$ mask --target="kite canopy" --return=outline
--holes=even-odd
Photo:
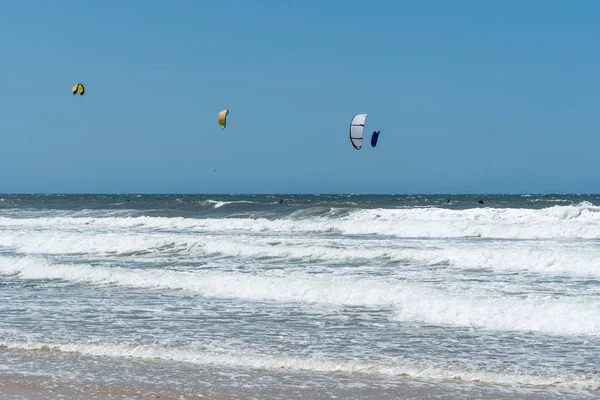
[[[380,132],[380,131],[377,130],[373,132],[371,140],[371,146],[374,147],[376,146]]]
[[[78,93],[82,96],[83,96],[85,91],[84,87],[80,82],[72,87],[72,91],[73,95],[77,94]]]
[[[358,114],[353,117],[350,126],[350,140],[352,144],[355,149],[360,150],[362,146],[365,121],[367,117],[367,114]]]
[[[220,112],[218,116],[218,120],[220,127],[222,130],[225,129],[226,125],[226,120],[228,113],[229,115],[229,110],[225,109]]]

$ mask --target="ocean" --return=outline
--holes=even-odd
[[[162,398],[192,398],[212,395],[227,398],[312,399],[345,398],[600,398],[600,195],[38,195],[0,195],[0,391],[19,399],[19,388],[39,391],[36,398],[51,398],[57,390],[90,398],[115,398],[162,392]]]

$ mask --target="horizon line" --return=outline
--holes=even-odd
[[[422,195],[435,196],[440,195],[469,196],[467,195],[488,196],[495,196],[502,195],[506,196],[517,195],[523,196],[528,195],[541,195],[545,196],[549,195],[570,196],[587,196],[600,195],[600,193],[588,192],[589,193],[579,192],[568,193],[554,192],[513,192],[509,193],[495,192],[423,192],[401,193],[386,193],[366,192],[362,193],[348,192],[281,192],[231,192],[227,193],[207,192],[103,192],[0,192],[0,195],[14,196],[19,195],[99,195],[185,195],[206,196],[211,195],[224,196],[231,196],[256,195],[261,196],[279,195],[334,196],[370,196],[374,195],[385,196],[399,196]]]

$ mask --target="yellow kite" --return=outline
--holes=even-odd
[[[225,129],[226,125],[226,120],[228,113],[229,115],[229,110],[225,109],[220,112],[218,116],[218,120],[220,127],[222,130]]]
[[[73,95],[77,94],[77,92],[82,96],[84,95],[85,89],[84,87],[80,82],[72,87],[72,91]]]

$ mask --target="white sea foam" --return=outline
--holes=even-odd
[[[519,242],[489,241],[479,242],[460,242],[444,240],[413,240],[409,242],[398,239],[371,241],[356,239],[306,237],[301,239],[269,236],[254,236],[191,234],[185,231],[166,232],[144,231],[132,234],[125,230],[97,230],[85,227],[72,230],[45,229],[34,227],[25,229],[10,229],[0,230],[0,248],[8,248],[25,255],[73,255],[77,254],[100,255],[118,255],[169,256],[176,252],[192,258],[214,254],[222,256],[252,259],[260,258],[297,259],[327,262],[359,261],[366,266],[377,260],[401,263],[405,265],[441,265],[461,269],[487,269],[498,271],[528,272],[549,275],[582,276],[600,276],[600,250],[596,244],[589,242],[538,241],[534,243],[525,241]]]
[[[392,209],[352,209],[319,205],[274,218],[192,218],[140,217],[137,210],[1,210],[0,227],[0,295],[12,306],[30,307],[30,315],[47,315],[48,328],[37,329],[35,318],[21,318],[9,309],[1,323],[0,340],[9,347],[39,349],[46,345],[93,355],[144,357],[244,367],[304,369],[319,371],[359,372],[447,379],[458,375],[464,380],[503,383],[598,386],[597,364],[592,357],[600,342],[600,291],[596,282],[600,274],[600,208],[587,203],[569,206],[559,205],[538,210],[489,208],[458,210],[431,207]],[[241,339],[224,347],[158,342],[136,347],[136,336],[149,320],[133,318],[126,320],[127,330],[114,327],[90,336],[86,327],[53,320],[52,312],[62,313],[74,298],[80,306],[68,310],[74,322],[84,313],[95,313],[85,295],[106,293],[109,285],[111,301],[137,308],[152,307],[158,297],[189,310],[188,303],[208,305],[219,324],[240,323],[249,328],[239,332]],[[324,340],[317,349],[306,345],[303,317],[311,328],[322,313],[332,317],[326,321],[359,338],[381,324],[399,335],[344,351]],[[270,345],[251,329],[266,308],[300,321],[286,337],[286,349]],[[451,337],[464,335],[475,340],[491,338],[484,355],[456,354],[442,337],[449,333]],[[185,325],[190,335],[216,341],[223,332],[179,323],[170,312],[152,314],[151,321],[178,329]],[[405,337],[415,344],[415,351],[404,358],[387,359],[386,345],[396,348]],[[215,199],[204,203],[201,212],[216,215],[232,208]],[[514,344],[523,351],[511,371],[504,369],[513,356],[505,349]],[[50,300],[36,311],[46,295]]]
[[[204,201],[199,202],[199,205],[213,205],[214,208],[219,208],[226,205],[237,204],[255,204],[255,202],[251,201],[242,200],[236,201],[221,201],[213,200],[209,199]]]
[[[539,210],[523,209],[500,209],[486,208],[462,210],[453,210],[436,208],[384,209],[354,211],[349,216],[332,218],[322,217],[314,217],[303,219],[292,218],[271,220],[263,218],[240,218],[206,219],[153,217],[89,218],[69,218],[63,217],[49,218],[19,219],[0,217],[0,226],[11,227],[31,227],[38,226],[59,228],[89,226],[97,228],[122,229],[209,231],[274,232],[295,234],[318,233],[334,233],[358,235],[390,235],[400,237],[425,237],[432,238],[471,237],[517,239],[558,239],[581,238],[595,239],[600,238],[600,208],[585,202],[577,206],[555,206]]]
[[[395,309],[394,318],[400,321],[504,331],[528,331],[562,335],[583,335],[600,336],[600,297],[556,297],[548,295],[502,296],[491,294],[484,290],[464,290],[457,287],[454,291],[444,290],[430,285],[400,281],[389,281],[385,278],[369,278],[307,275],[298,273],[281,276],[226,272],[187,272],[158,269],[130,269],[115,267],[94,267],[87,265],[73,265],[51,264],[42,259],[15,259],[0,258],[0,275],[16,275],[23,279],[60,279],[81,284],[108,285],[155,290],[182,290],[209,297],[288,303],[316,304],[386,308]]]
[[[392,360],[385,360],[378,362],[369,362],[339,358],[335,359],[320,356],[314,357],[258,354],[247,350],[241,351],[208,352],[192,347],[176,348],[108,343],[104,344],[40,342],[34,341],[25,342],[0,340],[0,345],[10,349],[82,354],[94,356],[117,357],[129,357],[141,359],[158,359],[199,364],[234,367],[302,371],[371,374],[394,376],[407,376],[442,380],[483,382],[489,384],[549,386],[589,390],[596,390],[600,385],[600,379],[592,374],[587,376],[557,375],[561,372],[552,370],[545,373],[529,374],[524,371],[520,373],[506,373],[478,371],[450,364],[444,368],[431,365]]]

